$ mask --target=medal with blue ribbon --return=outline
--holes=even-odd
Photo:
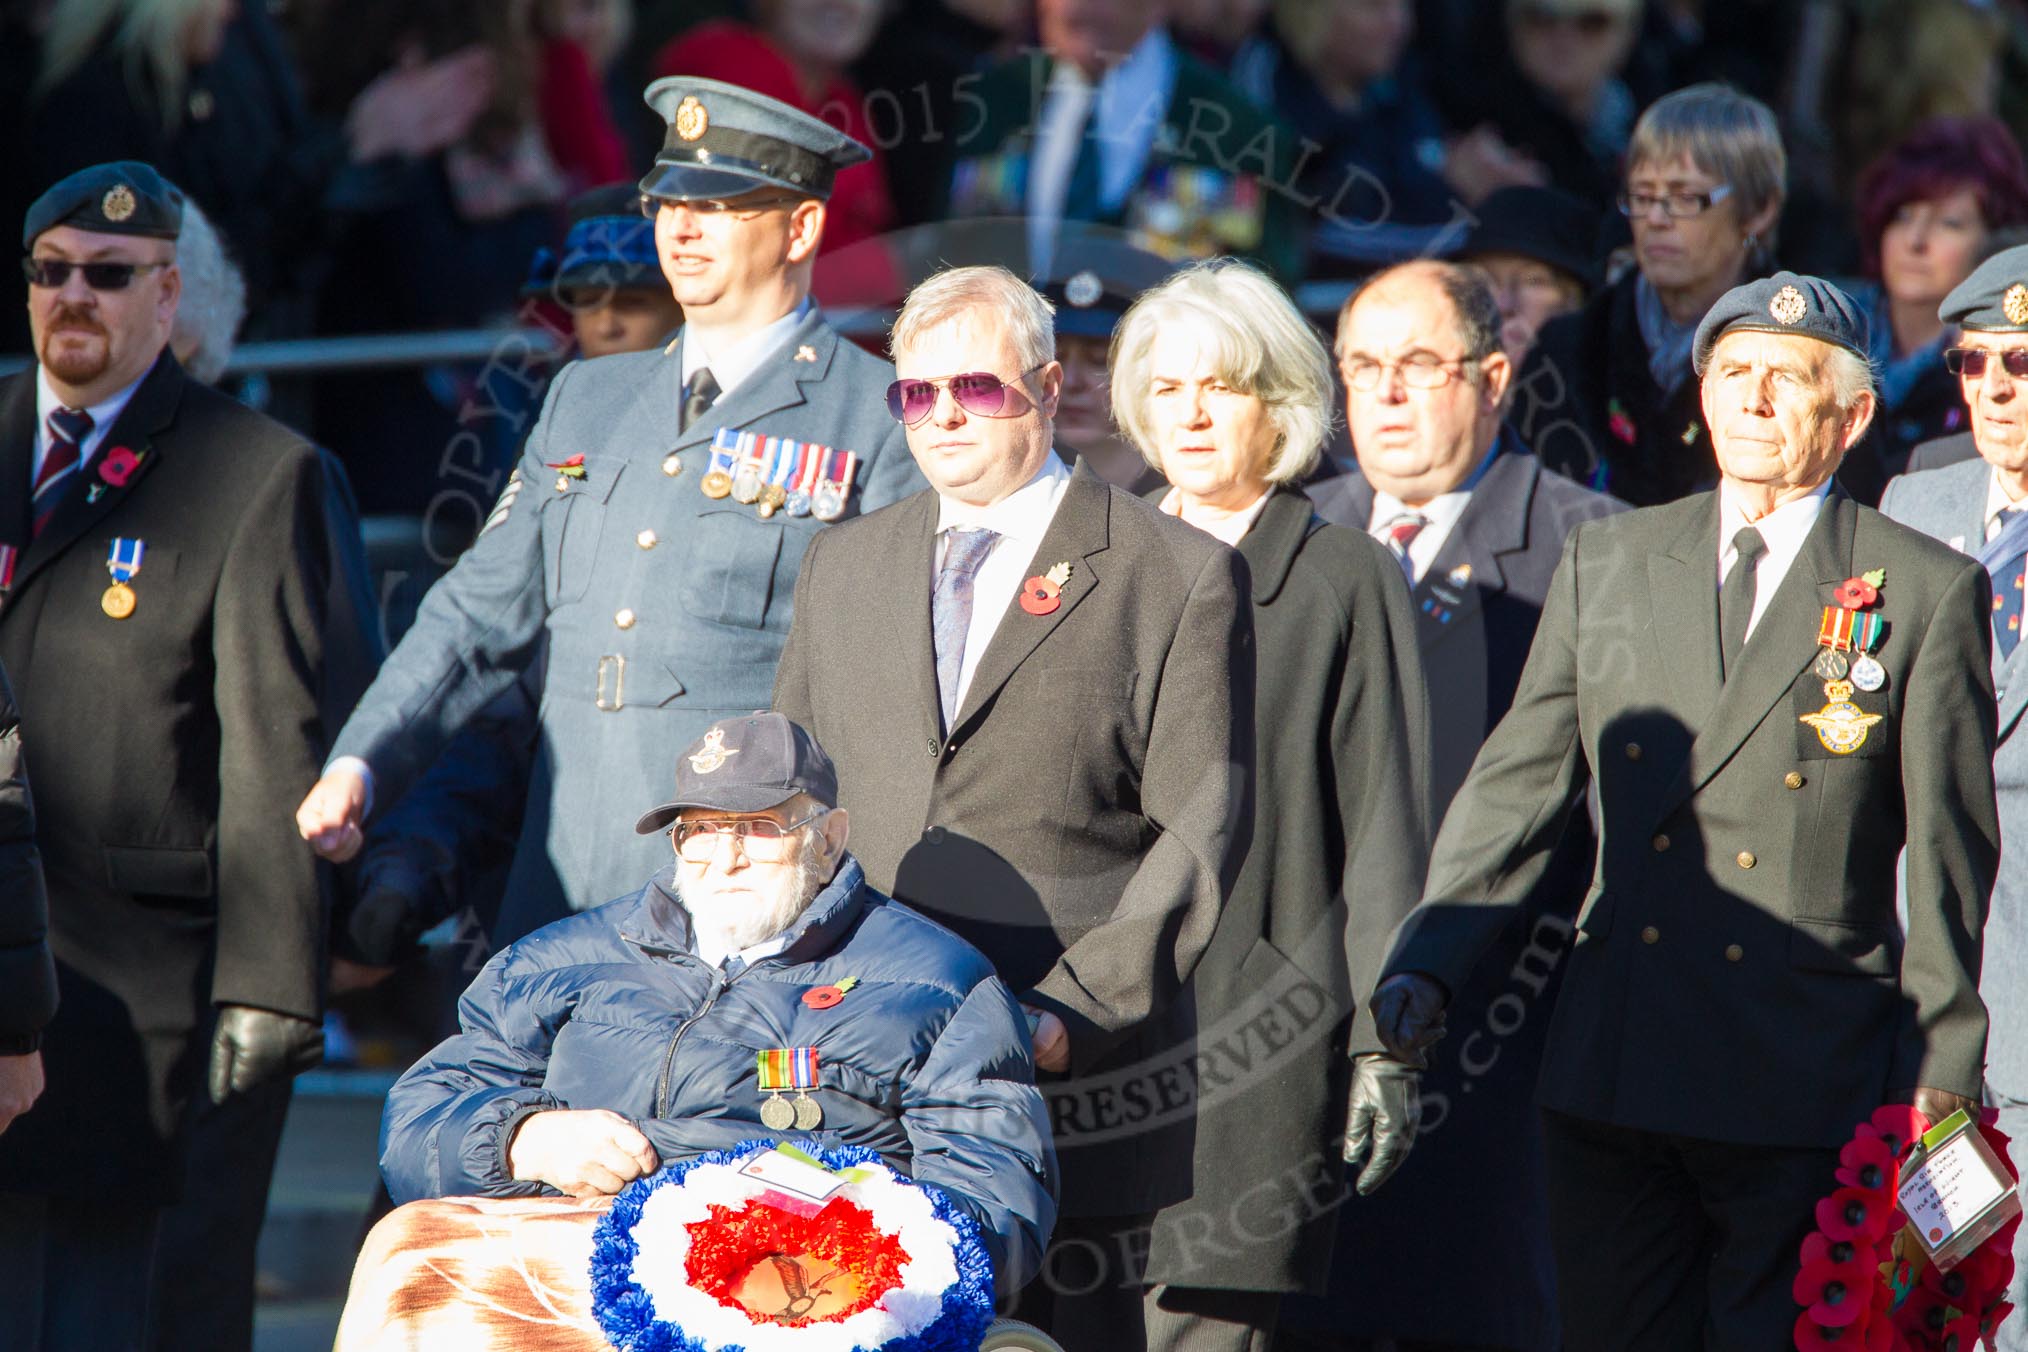
[[[102,612],[114,620],[124,620],[134,612],[138,600],[130,582],[140,570],[145,552],[145,544],[142,540],[117,537],[110,543],[107,564],[112,581],[101,597]]]
[[[720,428],[712,443],[710,464],[700,483],[701,490],[708,498],[723,499],[731,493],[733,481],[732,470],[738,446],[739,433],[735,428]]]
[[[768,1095],[760,1114],[763,1124],[772,1130],[783,1131],[791,1129],[806,1131],[815,1129],[822,1121],[821,1107],[807,1095],[809,1090],[819,1087],[817,1050],[813,1047],[764,1049],[756,1053],[759,1088]],[[792,1089],[797,1093],[793,1104],[781,1097],[782,1091]]]
[[[770,447],[767,480],[756,503],[757,512],[763,518],[770,518],[785,505],[788,494],[788,487],[802,443],[786,438],[768,438]]]

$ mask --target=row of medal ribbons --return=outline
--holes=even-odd
[[[700,481],[701,491],[711,499],[727,498],[755,507],[758,516],[770,518],[778,511],[830,521],[842,518],[858,465],[856,454],[813,443],[722,427],[712,442],[710,467]]]

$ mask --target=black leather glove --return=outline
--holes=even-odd
[[[1419,1069],[1381,1054],[1369,1053],[1355,1058],[1343,1152],[1346,1165],[1359,1170],[1355,1186],[1361,1196],[1371,1194],[1397,1170],[1411,1149],[1420,1123]]]
[[[1378,1038],[1392,1057],[1418,1070],[1428,1065],[1424,1052],[1444,1036],[1448,992],[1433,978],[1417,972],[1405,972],[1385,979],[1368,1002]]]
[[[245,1093],[276,1078],[289,1077],[320,1064],[323,1058],[323,1030],[320,1022],[255,1007],[228,1005],[220,1006],[210,1057],[208,1084],[212,1102],[221,1104],[233,1093]]]

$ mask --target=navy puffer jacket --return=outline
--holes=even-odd
[[[798,920],[786,949],[727,978],[696,955],[686,911],[672,893],[668,869],[633,895],[547,926],[495,955],[462,997],[459,1033],[424,1057],[393,1087],[383,1119],[380,1163],[396,1201],[456,1195],[556,1195],[544,1185],[510,1179],[505,1144],[522,1117],[546,1108],[605,1109],[631,1119],[668,1163],[773,1133],[761,1124],[755,1053],[772,1048],[816,1047],[819,1057],[820,1143],[868,1146],[916,1181],[941,1187],[979,1219],[1004,1292],[1033,1275],[1055,1217],[1055,1163],[1043,1101],[1035,1088],[1026,1016],[983,956],[941,926],[867,886],[859,863],[848,855],[832,881]],[[851,978],[857,983],[830,1008],[812,1008],[803,993]]]

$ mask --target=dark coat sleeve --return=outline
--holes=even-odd
[[[252,486],[227,551],[214,608],[212,640],[219,724],[218,903],[213,1002],[248,1005],[314,1019],[319,1015],[326,912],[317,859],[297,834],[288,805],[317,777],[328,739],[321,711],[331,549],[327,537],[327,486],[316,451],[299,444],[276,459],[265,480]]]
[[[1589,769],[1581,739],[1578,696],[1578,551],[1587,527],[1579,525],[1568,536],[1511,709],[1491,733],[1444,818],[1433,853],[1423,900],[1401,924],[1384,975],[1416,971],[1435,977],[1456,995],[1479,957],[1498,936],[1547,871],[1571,813],[1589,783]]]
[[[1986,570],[1970,560],[1942,597],[1905,685],[1903,726],[1920,732],[1901,741],[1902,792],[1909,816],[1903,860],[1907,914],[1901,972],[1905,1025],[1888,1085],[1893,1089],[1927,1086],[1976,1097],[1980,1091],[1988,1018],[1977,989],[1988,906],[1999,865],[1999,825],[1992,768],[1998,714],[1990,676],[1990,581]]]
[[[1358,560],[1350,570],[1352,621],[1345,669],[1330,725],[1330,743],[1340,817],[1346,843],[1341,891],[1347,905],[1346,956],[1355,1011],[1347,1048],[1353,1055],[1382,1050],[1366,1006],[1384,964],[1387,940],[1421,895],[1433,823],[1429,702],[1411,601],[1397,566],[1384,548],[1361,533],[1356,540]]]
[[[34,1037],[54,1014],[57,1003],[56,973],[46,938],[48,912],[45,885],[35,838],[35,820],[24,758],[18,711],[4,673],[0,671],[0,1036],[17,1043]]]
[[[1249,572],[1238,552],[1221,548],[1208,558],[1192,585],[1161,671],[1140,785],[1143,814],[1158,832],[1108,918],[1071,944],[1026,998],[1063,1018],[1071,1039],[1072,1074],[1079,1074],[1172,1001],[1203,955],[1250,843],[1253,817],[1255,656]]]

